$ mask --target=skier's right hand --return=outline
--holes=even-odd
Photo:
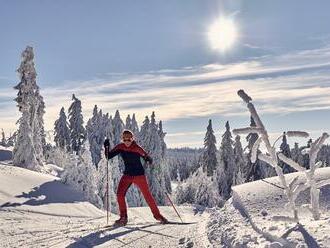
[[[104,142],[105,154],[106,158],[108,158],[108,154],[110,145],[110,143],[109,139],[106,139]]]
[[[110,143],[109,139],[105,139],[104,143],[104,147],[107,148],[109,148],[110,144]]]

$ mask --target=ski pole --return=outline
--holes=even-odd
[[[106,173],[107,181],[106,188],[107,186],[106,195],[106,200],[107,216],[107,224],[108,226],[109,214],[109,178],[108,174],[109,176],[108,169],[108,162],[109,146],[106,146],[106,152],[107,166]]]
[[[169,196],[167,192],[165,191],[164,191],[169,201],[174,209],[176,213],[180,219],[183,224],[183,221],[180,215],[175,207],[175,206]]]
[[[176,213],[180,219],[183,224],[183,221],[175,206],[170,198],[168,193],[167,193],[166,189],[164,190],[163,188],[163,191],[167,197],[167,198],[172,206]],[[157,177],[156,176],[156,180],[160,186],[161,189],[162,187],[161,183]]]

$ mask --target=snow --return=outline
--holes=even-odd
[[[210,221],[208,224],[208,237],[214,245],[223,245],[231,247],[280,247],[286,242],[287,247],[330,247],[330,188],[328,185],[321,188],[320,198],[321,214],[320,220],[315,221],[311,212],[307,209],[307,205],[310,201],[309,190],[303,191],[298,197],[296,201],[299,214],[299,226],[292,218],[291,208],[285,204],[288,202],[283,190],[273,185],[281,186],[278,176],[240,185],[233,187],[233,196],[225,205],[222,209],[218,210],[214,209],[210,217]],[[326,179],[330,177],[330,167],[319,169],[316,173],[316,180]],[[299,174],[299,181],[304,181],[305,177],[303,172],[299,172],[284,175],[289,182]],[[289,236],[285,239],[280,237],[286,233],[287,231]],[[300,232],[296,231],[290,232],[294,229],[299,229]],[[309,242],[309,246],[305,245]]]
[[[85,200],[83,195],[67,185],[61,183],[58,177],[0,163],[0,223],[1,221],[0,232],[1,247],[120,247],[124,246],[129,247],[211,247],[207,240],[206,227],[209,214],[207,211],[198,210],[189,205],[177,207],[179,212],[185,222],[193,222],[189,225],[160,225],[154,220],[148,207],[128,208],[129,222],[128,226],[115,229],[101,229],[106,223],[106,213]],[[172,207],[164,206],[159,208],[162,214],[172,221],[180,221]],[[112,223],[118,216],[111,213],[109,222]]]

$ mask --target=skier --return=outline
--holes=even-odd
[[[152,163],[152,159],[143,148],[138,145],[134,139],[134,134],[129,130],[125,129],[121,134],[121,138],[123,142],[118,144],[112,149],[107,153],[110,143],[107,138],[104,142],[105,152],[105,156],[110,159],[119,154],[120,154],[124,161],[125,167],[123,175],[120,180],[118,185],[117,194],[117,201],[119,206],[120,218],[115,221],[115,225],[126,225],[128,220],[127,213],[127,208],[125,200],[125,196],[128,189],[133,182],[139,188],[142,193],[152,212],[155,219],[159,221],[163,224],[169,223],[167,219],[161,215],[159,210],[153,197],[150,192],[145,174],[144,169],[141,163],[140,158],[141,157],[147,162]]]

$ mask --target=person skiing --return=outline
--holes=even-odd
[[[163,216],[161,214],[151,193],[150,192],[145,173],[144,169],[141,163],[140,158],[141,156],[147,163],[148,161],[151,165],[153,160],[149,155],[142,147],[138,145],[134,139],[134,135],[132,131],[125,129],[121,135],[122,143],[117,144],[114,148],[109,151],[110,142],[107,138],[104,142],[105,152],[106,159],[110,159],[115,156],[120,154],[124,161],[125,168],[122,176],[119,182],[117,192],[117,200],[119,208],[120,215],[119,219],[115,221],[115,225],[126,225],[128,221],[127,212],[127,208],[125,200],[125,195],[131,184],[135,184],[139,189],[142,193],[146,201],[150,208],[154,218],[164,224],[168,223],[168,220]]]

